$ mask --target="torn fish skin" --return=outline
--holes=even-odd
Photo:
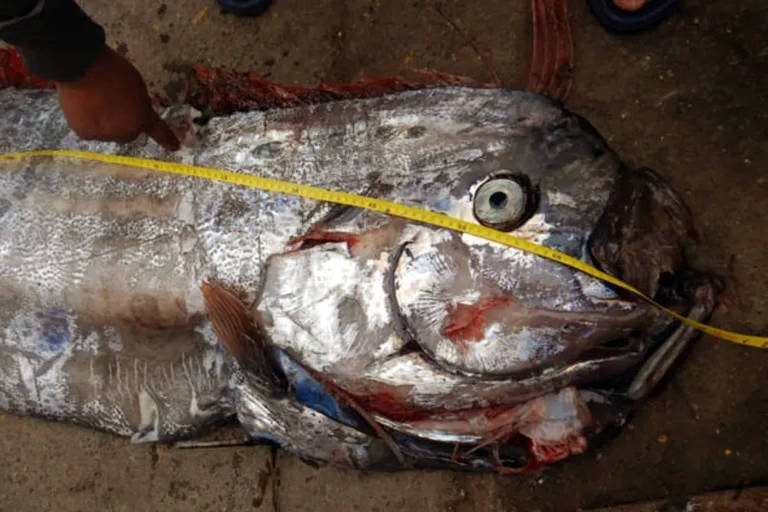
[[[586,451],[593,436],[623,421],[662,378],[696,334],[645,303],[573,269],[484,239],[373,213],[216,182],[81,160],[36,157],[3,164],[0,188],[0,410],[64,420],[144,441],[169,442],[198,435],[235,415],[251,437],[276,443],[310,462],[371,469],[434,468],[519,473]],[[525,92],[447,87],[212,118],[206,126],[191,125],[183,150],[170,156],[145,139],[124,146],[79,140],[68,129],[52,93],[37,91],[0,90],[0,152],[63,148],[167,159],[270,177],[385,199],[495,227],[601,267],[693,319],[707,319],[718,292],[712,280],[687,268],[683,252],[694,236],[690,214],[680,199],[653,171],[627,169],[588,123],[541,96]],[[191,107],[175,107],[167,115],[183,122],[195,116]]]

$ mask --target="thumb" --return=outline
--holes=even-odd
[[[150,107],[149,121],[145,130],[147,135],[168,151],[177,151],[180,147],[180,143],[177,137],[164,120]]]

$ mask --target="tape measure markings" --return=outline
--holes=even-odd
[[[741,334],[710,326],[688,318],[658,303],[634,287],[613,276],[559,251],[487,227],[433,212],[384,200],[270,178],[251,175],[225,170],[143,158],[118,155],[110,155],[80,151],[60,150],[40,150],[24,152],[0,154],[0,161],[42,156],[49,157],[67,157],[147,169],[229,183],[267,191],[292,195],[304,198],[362,208],[464,233],[492,241],[545,258],[570,267],[630,292],[683,323],[712,336],[739,344],[760,348],[768,349],[768,337]]]

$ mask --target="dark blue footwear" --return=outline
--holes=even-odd
[[[257,16],[262,14],[271,4],[271,0],[218,0],[219,4],[226,11],[241,16]]]
[[[637,11],[631,12],[619,8],[610,0],[587,0],[590,8],[595,16],[602,25],[613,31],[623,33],[635,32],[649,28],[657,24],[670,15],[678,6],[681,0],[653,0]]]

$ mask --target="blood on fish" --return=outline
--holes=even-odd
[[[397,220],[392,220],[384,226],[366,231],[358,234],[340,231],[326,231],[314,226],[307,234],[294,238],[288,242],[292,245],[301,243],[298,250],[308,249],[324,243],[346,243],[350,255],[374,258],[378,258],[380,252],[392,246],[400,233],[402,224]]]
[[[569,456],[571,451],[568,441],[558,442],[560,443],[541,445],[532,442],[531,451],[538,462],[545,464],[549,464],[565,458]]]
[[[539,444],[532,440],[530,441],[529,450],[539,464],[550,464],[573,455],[584,453],[587,447],[587,442],[585,438],[579,435],[574,436],[572,435],[563,440],[555,443]]]
[[[309,233],[295,238],[288,242],[291,246],[302,242],[302,249],[311,248],[324,243],[345,242],[350,253],[353,253],[355,247],[360,241],[360,236],[351,233],[322,231],[313,231]]]
[[[358,395],[354,398],[367,410],[381,414],[393,420],[404,422],[426,420],[430,415],[421,411],[415,411],[404,404],[388,392],[379,392],[368,395]]]
[[[517,407],[516,405],[514,406],[497,406],[487,407],[482,410],[484,416],[488,419],[492,419],[508,411]]]
[[[455,306],[449,307],[447,323],[442,330],[442,334],[451,340],[461,350],[466,350],[466,342],[479,341],[484,338],[485,311],[509,304],[509,299],[501,297],[493,297],[483,299],[474,304],[459,303]]]
[[[368,410],[381,414],[395,421],[410,422],[429,420],[439,421],[443,419],[447,420],[460,418],[470,420],[477,418],[479,413],[489,420],[495,418],[504,413],[517,408],[520,405],[503,405],[457,410],[449,410],[441,408],[437,408],[426,411],[415,410],[406,405],[390,392],[377,392],[369,395],[354,395],[355,400]]]

